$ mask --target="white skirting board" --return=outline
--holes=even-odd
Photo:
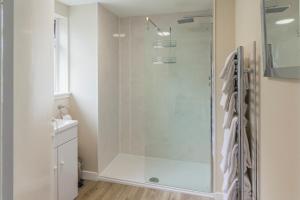
[[[162,186],[152,185],[154,184],[139,183],[128,181],[121,180],[108,178],[99,176],[97,172],[87,171],[83,171],[82,173],[82,177],[84,180],[97,181],[104,181],[122,184],[126,185],[130,185],[140,187],[144,187],[148,188],[164,190],[169,191],[185,193],[193,195],[208,197],[211,197],[215,199],[216,200],[223,200],[223,193],[205,193],[195,192],[168,187]]]
[[[97,181],[99,180],[98,175],[98,173],[97,172],[87,171],[82,171],[82,179],[87,180],[93,181]]]

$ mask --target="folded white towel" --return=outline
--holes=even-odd
[[[230,157],[228,161],[228,168],[224,176],[223,185],[223,191],[224,193],[228,192],[228,190],[230,186],[234,180],[237,176],[238,168],[238,152],[239,148],[237,144],[235,144],[233,149],[231,153],[230,152]]]
[[[220,78],[223,79],[228,80],[228,77],[233,76],[234,72],[234,58],[236,54],[236,51],[234,51],[230,53],[225,62],[225,65],[224,65],[222,70],[220,74]]]
[[[236,76],[231,76],[233,77],[227,77],[229,78],[228,80],[224,80],[224,82],[222,88],[222,92],[225,93],[230,93],[230,91],[234,90],[236,78]]]
[[[230,154],[231,153],[235,143],[236,137],[236,131],[238,119],[239,118],[235,116],[232,121],[231,125],[229,129],[225,129],[224,136],[224,140],[221,152],[224,161],[222,162],[221,163],[221,169],[224,174],[227,171],[228,167],[228,162]]]
[[[246,131],[246,127],[245,126],[243,130],[244,136],[244,161],[245,159],[244,168],[245,172],[247,169],[248,168],[252,168],[252,163],[250,151],[250,147],[249,142]]]
[[[239,182],[237,177],[232,183],[229,188],[227,192],[224,195],[224,200],[236,200],[238,196],[238,186]],[[247,200],[252,200],[252,188],[251,183],[248,176],[246,174],[244,177],[245,186],[244,184],[244,199]]]
[[[252,185],[250,180],[247,174],[245,174],[244,179],[244,191],[249,194],[253,193],[252,192]]]
[[[230,99],[232,95],[233,91],[234,93],[234,88],[230,88],[232,89],[227,93],[222,93],[220,104],[223,109],[223,110],[227,112],[229,108]]]
[[[230,128],[230,127],[232,120],[233,116],[234,118],[234,113],[236,113],[236,102],[237,92],[235,92],[231,95],[229,105],[229,108],[227,112],[226,111],[224,117],[223,128]]]
[[[252,186],[249,178],[248,175],[245,175],[244,178],[244,200],[252,200]]]
[[[238,118],[239,117],[235,116],[232,121],[231,125],[229,129],[225,129],[224,136],[224,140],[221,152],[222,156],[223,157],[221,162],[220,167],[223,173],[225,173],[229,167],[230,163],[230,153],[231,153],[233,148],[234,148],[236,137],[236,130],[238,123]],[[252,168],[252,162],[251,158],[250,149],[248,138],[246,134],[246,128],[245,126],[243,130],[244,134],[244,172],[246,172],[248,168]],[[246,118],[244,118],[244,124],[246,124]]]
[[[238,196],[238,190],[237,192],[238,186],[238,179],[236,178],[232,183],[230,187],[229,188],[228,192],[224,194],[224,200],[237,200]]]
[[[230,97],[232,94],[233,93],[228,94],[222,93],[221,100],[220,99],[220,104],[224,111],[228,111],[230,99]]]

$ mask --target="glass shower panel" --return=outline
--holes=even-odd
[[[165,19],[162,17],[154,19],[159,28],[147,24],[145,34],[145,76],[144,80],[145,110],[145,181],[149,183],[157,184],[174,188],[178,188],[201,192],[211,192],[211,121],[211,48],[212,26],[209,20],[196,20],[192,23],[180,24],[176,23],[177,18],[170,19],[170,15]],[[169,26],[159,27],[160,24],[165,24],[168,20],[173,23]]]

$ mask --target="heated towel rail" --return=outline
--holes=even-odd
[[[251,66],[246,68],[244,60],[244,49],[241,45],[237,50],[235,58],[235,66],[236,68],[235,73],[237,77],[236,82],[236,88],[238,93],[237,102],[237,113],[238,117],[237,136],[237,142],[239,147],[238,160],[238,177],[239,181],[238,188],[238,200],[245,200],[244,196],[245,192],[245,182],[244,171],[245,167],[244,146],[244,137],[248,137],[244,133],[244,116],[245,111],[244,102],[248,101],[249,105],[251,114],[248,113],[248,116],[253,115],[254,120],[249,123],[253,123],[252,128],[248,133],[251,142],[250,145],[251,146],[250,153],[251,151],[252,168],[245,172],[252,178],[250,178],[252,186],[252,200],[258,200],[258,193],[257,184],[258,180],[257,171],[257,144],[256,111],[256,44],[254,41],[253,50],[253,59],[249,62]],[[248,91],[245,87],[244,73],[246,73],[251,76]],[[251,94],[255,97],[249,98]]]

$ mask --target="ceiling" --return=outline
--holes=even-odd
[[[202,11],[201,10],[207,11],[212,9],[212,0],[57,0],[60,2],[69,5],[76,5],[92,3],[98,2],[102,3],[105,7],[117,15],[121,17],[130,16],[140,16],[160,14],[164,14],[182,12]]]

